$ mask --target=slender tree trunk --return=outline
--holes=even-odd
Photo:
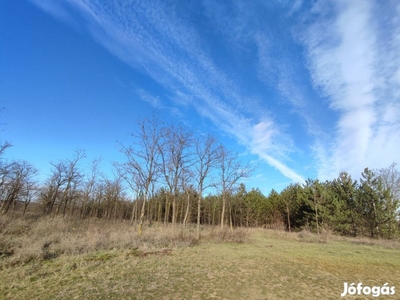
[[[224,221],[225,213],[226,201],[226,197],[224,193],[223,192],[222,199],[222,205],[221,220],[221,231],[224,227]]]
[[[176,196],[174,192],[172,202],[172,225],[173,229],[175,227],[176,219]]]
[[[190,208],[190,195],[191,194],[187,193],[187,204],[186,211],[183,223],[184,223],[184,227],[186,227],[186,226],[188,219]]]
[[[114,221],[116,221],[117,217],[117,207],[118,205],[116,199],[114,202],[114,217],[113,215]]]
[[[86,195],[84,201],[84,202],[81,207],[80,214],[80,220],[84,220],[83,219],[86,214],[87,204],[87,200]]]
[[[200,226],[201,210],[201,203],[202,197],[200,192],[198,195],[198,201],[197,205],[198,203],[197,216],[197,229],[196,227],[197,233],[197,240],[201,239],[200,238]]]
[[[68,202],[68,198],[66,198],[64,202],[63,213],[63,218],[67,217],[66,216],[67,207],[69,200]]]
[[[229,213],[230,227],[231,231],[233,231],[233,226],[232,213],[232,209],[233,208],[229,207]]]
[[[138,202],[137,198],[134,202],[132,209],[131,224],[133,224],[133,222],[137,220],[136,218],[137,204],[137,200]]]
[[[149,201],[148,205],[147,206],[147,212],[148,210],[147,217],[147,222],[151,224],[152,222],[152,201]]]
[[[158,218],[157,216],[158,221],[156,221],[160,224],[162,221],[161,215],[162,209],[162,201],[163,200],[159,199],[158,204]]]
[[[291,232],[290,216],[290,212],[289,207],[290,206],[286,205],[287,216],[288,226],[288,231]]]
[[[138,232],[139,235],[142,235],[142,232],[144,219],[146,204],[146,196],[144,196],[143,201],[139,223],[139,227]]]
[[[180,208],[180,217],[179,221],[182,225],[183,217],[184,205],[184,201],[182,201],[182,197],[180,203],[181,203]]]
[[[16,213],[15,212],[15,208],[17,204],[17,200],[15,198],[12,203],[12,214]]]
[[[166,197],[164,217],[164,223],[166,227],[169,221],[170,204],[169,201],[168,193],[167,192]]]
[[[27,210],[28,204],[29,206],[30,200],[29,202],[25,202],[24,205],[23,216],[25,216]]]

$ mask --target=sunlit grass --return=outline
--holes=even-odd
[[[227,237],[212,228],[204,228],[202,240],[197,244],[190,239],[192,233],[190,228],[184,236],[180,229],[156,227],[145,229],[143,237],[139,239],[134,230],[129,234],[121,231],[120,242],[117,237],[117,231],[130,229],[130,224],[110,224],[93,224],[84,228],[74,224],[76,229],[84,239],[89,237],[86,231],[94,232],[101,228],[108,228],[103,238],[109,237],[110,241],[104,240],[102,246],[81,248],[81,252],[68,250],[64,251],[58,246],[50,251],[61,250],[54,258],[37,255],[34,259],[15,261],[13,255],[0,259],[0,298],[9,299],[275,299],[339,299],[343,289],[343,282],[361,282],[365,285],[380,286],[387,282],[398,289],[400,288],[400,253],[396,243],[387,243],[341,238],[332,236],[322,241],[319,237],[308,233],[289,233],[259,229],[237,231],[242,237],[236,241],[233,237],[235,231]],[[59,238],[71,238],[66,231]],[[71,244],[63,243],[64,247],[75,249]],[[53,228],[62,229],[62,225],[53,224]],[[73,243],[84,243],[78,237]],[[30,239],[22,234],[18,239]],[[350,299],[363,299],[354,297],[346,296]],[[19,240],[20,245],[28,245]],[[392,299],[400,298],[395,295]],[[17,248],[14,255],[18,255]]]

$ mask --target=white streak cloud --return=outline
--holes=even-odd
[[[168,100],[176,104],[183,101],[184,105],[191,105],[203,116],[208,118],[220,129],[234,137],[243,145],[270,165],[295,182],[304,182],[303,178],[286,164],[285,160],[294,149],[292,138],[284,131],[284,126],[271,116],[266,100],[262,105],[259,98],[240,87],[241,82],[235,76],[245,75],[228,73],[212,55],[212,45],[208,44],[206,38],[191,25],[191,20],[179,14],[179,7],[172,4],[168,7],[163,2],[139,1],[132,3],[116,1],[105,2],[93,0],[65,0],[74,11],[79,11],[86,21],[85,25],[95,40],[117,57],[132,67],[149,76],[168,92]],[[252,7],[244,17],[239,13],[246,11],[243,3],[235,3],[236,19],[225,21],[232,22],[235,26],[221,27],[221,31],[233,52],[245,53],[248,46],[258,46],[260,66],[267,72],[269,68],[264,46],[268,47],[268,36],[261,33],[256,38],[254,33],[247,33],[247,27],[244,22],[252,19],[251,13],[257,12],[257,7]],[[147,91],[139,90],[137,92],[141,98],[156,107],[167,106],[163,97],[157,98]],[[281,92],[292,101],[293,106],[302,107],[304,99],[300,97],[288,97],[289,83],[281,78],[279,82]],[[218,17],[224,10],[207,9],[210,20],[217,22]],[[37,4],[41,8],[59,18],[60,13],[54,13],[49,4]],[[285,76],[290,76],[283,63],[278,71]],[[301,9],[302,4],[298,1],[292,13]],[[243,42],[236,46],[234,40]],[[206,3],[205,7],[214,6],[210,3]],[[256,66],[261,73],[262,69]]]
[[[307,49],[310,73],[312,78],[314,87],[330,100],[330,108],[339,113],[335,132],[332,133],[332,142],[322,148],[320,144],[314,149],[321,160],[319,170],[319,178],[333,178],[342,170],[350,172],[353,176],[358,177],[363,168],[368,167],[374,168],[387,166],[400,158],[400,140],[398,132],[400,128],[399,85],[396,78],[400,65],[399,56],[400,46],[398,42],[400,31],[399,17],[392,11],[391,15],[376,13],[380,3],[371,1],[337,1],[332,5],[335,9],[331,17],[327,18],[321,14],[321,7],[315,10],[318,14],[311,16],[316,19],[301,38]],[[398,4],[394,11],[400,9]]]

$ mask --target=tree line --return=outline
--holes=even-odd
[[[264,227],[292,231],[306,228],[319,234],[324,230],[329,230],[341,235],[398,238],[400,231],[399,215],[400,175],[395,163],[387,168],[376,170],[364,169],[359,183],[344,171],[334,180],[322,182],[317,179],[309,179],[303,184],[291,184],[279,193],[273,190],[265,197],[258,188],[247,191],[241,180],[250,176],[256,167],[240,160],[238,154],[221,144],[211,135],[197,134],[178,124],[165,124],[155,116],[139,122],[138,130],[132,134],[132,144],[118,143],[119,151],[124,154],[125,160],[115,164],[112,179],[100,172],[101,159],[95,159],[85,173],[80,166],[85,156],[85,152],[79,149],[72,158],[53,163],[51,173],[44,182],[39,183],[37,179],[38,170],[26,161],[6,161],[2,155],[11,145],[7,142],[0,145],[0,214],[11,214],[20,206],[24,214],[32,201],[41,207],[44,214],[52,216],[61,215],[65,217],[120,219],[128,220],[137,225],[140,234],[145,222],[163,224],[170,226],[196,224],[198,238],[200,235],[200,224],[207,224],[223,227]]]

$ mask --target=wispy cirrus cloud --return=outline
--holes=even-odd
[[[317,142],[314,149],[320,160],[319,177],[330,178],[337,176],[339,172],[345,170],[358,177],[364,167],[382,167],[400,159],[400,137],[398,133],[400,128],[400,82],[397,77],[400,67],[399,53],[400,49],[400,4],[393,2],[384,7],[385,12],[380,15],[380,3],[372,1],[337,1],[332,3],[328,2],[318,2],[314,7],[314,14],[308,16],[309,20],[313,20],[311,25],[307,27],[300,38],[306,47],[310,73],[314,87],[324,96],[329,98],[329,107],[340,115],[335,130],[331,135],[331,143],[323,145]],[[326,11],[331,12],[327,17]]]
[[[52,15],[57,18],[71,25],[73,22],[73,18],[70,14],[65,8],[62,3],[49,0],[31,0],[34,4],[47,13]]]
[[[152,107],[157,108],[162,108],[162,104],[158,96],[155,96],[144,90],[140,88],[133,88],[135,94],[139,96],[141,100],[142,100],[150,104]]]
[[[105,3],[97,0],[90,1],[64,0],[86,20],[87,29],[96,40],[113,54],[132,67],[148,75],[167,91],[169,95],[164,97],[163,101],[170,101],[195,107],[199,114],[210,119],[220,129],[234,137],[251,151],[291,180],[303,182],[303,178],[283,162],[282,158],[293,150],[289,142],[290,138],[276,121],[268,112],[268,107],[263,106],[263,112],[260,112],[261,102],[252,93],[240,87],[241,83],[238,79],[242,74],[233,74],[215,60],[212,46],[204,34],[198,32],[191,24],[191,20],[179,13],[181,8],[177,4],[166,7],[164,3],[151,1],[130,3],[115,1]],[[222,33],[228,42],[227,47],[234,46],[233,40],[242,39],[245,35],[251,38],[241,22],[236,22],[229,32]],[[139,95],[154,106],[159,106],[163,104],[160,99],[143,90],[138,90]],[[59,18],[60,13],[55,13],[44,4],[40,4],[39,7]],[[221,12],[211,9],[209,17],[215,20]]]

